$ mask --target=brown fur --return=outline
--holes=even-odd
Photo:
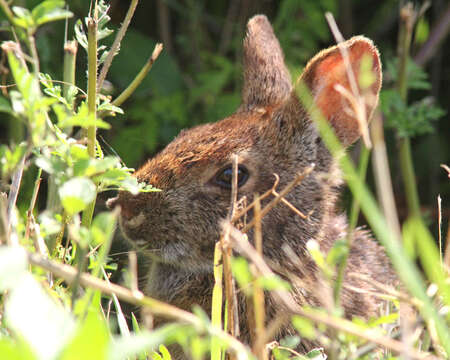
[[[241,106],[235,114],[219,122],[199,126],[183,132],[159,154],[135,173],[137,178],[163,190],[156,193],[141,193],[135,196],[125,192],[110,201],[110,206],[120,205],[122,210],[121,227],[125,235],[143,254],[149,266],[145,293],[190,311],[194,304],[202,306],[206,312],[210,312],[214,245],[220,235],[220,222],[228,213],[230,201],[230,190],[218,186],[214,181],[216,174],[231,163],[232,155],[237,154],[241,165],[248,169],[249,180],[239,188],[239,197],[246,196],[250,201],[255,193],[262,193],[273,186],[275,172],[280,178],[279,190],[294,179],[296,175],[311,164],[315,164],[314,171],[286,196],[287,200],[305,214],[312,214],[306,219],[296,216],[286,206],[278,205],[262,221],[265,258],[275,271],[286,278],[295,273],[294,296],[300,304],[324,306],[327,302],[318,270],[306,250],[306,243],[311,239],[318,241],[323,251],[327,252],[336,240],[346,235],[347,225],[345,217],[337,213],[335,206],[341,181],[338,167],[321,140],[315,126],[295,95],[280,46],[266,17],[259,15],[250,19],[244,45],[244,85]],[[347,145],[359,138],[358,125],[349,108],[348,102],[333,87],[338,83],[349,88],[344,64],[336,46],[318,54],[307,66],[301,78],[310,88],[316,103],[329,120],[342,142]],[[393,283],[394,279],[389,263],[382,250],[364,230],[354,232],[347,272],[356,271],[387,283]],[[361,93],[368,98],[367,113],[372,114],[381,84],[381,67],[377,50],[369,39],[356,37],[343,44],[349,53],[353,70],[358,78],[360,61],[366,55],[372,58],[373,84]],[[380,302],[366,293],[355,292],[344,286],[342,302],[346,315],[369,317],[377,313]],[[346,276],[345,284],[368,290],[371,286]],[[267,301],[268,318],[276,313],[278,305],[269,297]],[[241,324],[243,341],[249,341],[249,330],[244,322]],[[295,252],[297,260],[286,255],[286,245]],[[301,348],[307,350],[316,344],[302,341]],[[279,336],[289,334],[292,330],[288,327],[281,330]],[[240,310],[245,311],[245,301],[240,300]]]

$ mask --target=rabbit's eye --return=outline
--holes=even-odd
[[[213,180],[214,183],[226,189],[231,189],[232,185],[232,178],[233,170],[231,166],[226,168],[219,171],[216,175]],[[239,164],[237,172],[237,178],[238,176],[237,183],[238,187],[239,187],[245,184],[249,177],[248,170],[243,166]]]

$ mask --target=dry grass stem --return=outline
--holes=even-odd
[[[450,222],[449,220],[448,225],[446,237],[446,248],[444,256],[444,263],[448,269],[449,267],[450,269]]]
[[[373,160],[373,165],[377,194],[384,215],[387,223],[390,229],[395,235],[399,242],[401,239],[401,230],[397,212],[393,190],[386,147],[384,138],[383,121],[380,113],[376,110],[372,124],[372,134],[373,148],[372,152]]]
[[[253,304],[255,328],[255,335],[253,339],[253,351],[259,360],[267,360],[267,354],[264,342],[258,341],[259,338],[265,339],[265,306],[264,291],[260,285],[254,282],[253,287]],[[263,245],[261,215],[261,204],[258,195],[255,195],[254,220],[255,218],[255,242],[256,250],[261,257],[263,257]],[[260,272],[256,270],[256,277]]]
[[[358,122],[359,129],[363,140],[367,148],[371,148],[371,143],[368,130],[368,126],[365,102],[365,99],[360,94],[355,75],[351,66],[350,58],[348,53],[348,49],[341,45],[345,40],[340,32],[333,16],[329,11],[325,15],[330,28],[334,36],[343,59],[351,90],[351,93],[339,84],[335,86],[335,90],[342,94],[350,103],[353,109],[354,115]]]
[[[443,255],[442,240],[441,228],[442,222],[442,215],[441,202],[442,202],[440,194],[439,193],[437,197],[438,213],[438,238],[439,250],[440,262],[441,266],[443,262],[442,253]]]
[[[117,314],[117,319],[121,334],[129,337],[130,333],[125,316],[124,315],[119,300],[115,294],[112,294],[111,296],[115,306]],[[105,267],[101,267],[102,274],[106,282],[106,283],[111,284],[109,280],[109,278],[104,268]],[[111,304],[111,300],[108,305],[108,311],[107,313],[109,318]],[[131,290],[134,292],[133,288]]]
[[[138,291],[138,273],[137,256],[135,251],[131,251],[128,253],[129,265],[130,281],[130,285],[131,289],[133,292]]]
[[[160,301],[143,295],[140,291],[134,292],[124,287],[111,283],[105,281],[86,273],[82,273],[79,277],[80,285],[97,290],[107,295],[111,296],[114,294],[120,299],[134,305],[147,308],[152,314],[177,321],[181,321],[194,326],[200,329],[204,328],[203,321],[198,318],[193,314],[166,303]],[[48,271],[60,278],[64,279],[68,284],[72,284],[76,279],[78,272],[76,268],[65,264],[61,264],[45,259],[41,256],[35,253],[28,253],[28,261],[32,264]],[[233,337],[216,328],[207,328],[208,332],[212,335],[219,336],[223,341],[227,342],[236,354],[239,360],[246,358],[248,350],[245,346]]]
[[[264,347],[264,355],[267,356],[268,354],[268,342],[275,337],[281,327],[285,326],[290,320],[290,314],[283,311],[279,311],[267,325],[263,334],[259,334],[254,345],[255,349],[256,348]]]
[[[375,330],[368,330],[357,325],[348,320],[342,319],[316,310],[303,308],[297,304],[290,293],[286,291],[276,290],[271,292],[274,297],[287,312],[300,315],[314,322],[324,324],[333,329],[353,335],[398,353],[403,353],[404,349],[404,344],[387,336],[381,335]],[[222,223],[223,228],[229,228],[230,238],[235,244],[237,249],[253,263],[264,276],[274,276],[273,272],[242,233],[233,227],[228,223]],[[434,356],[415,349],[409,349],[409,359],[418,359],[437,360],[438,358]]]
[[[284,198],[281,198],[281,202],[287,206],[289,208],[295,213],[299,216],[304,219],[307,219],[310,215],[311,214],[306,215],[302,212],[299,210],[288,201]],[[272,194],[276,197],[280,197],[280,194],[278,193],[274,190],[272,190]]]
[[[449,179],[450,179],[450,167],[444,164],[441,164],[440,167],[447,171]]]
[[[225,294],[227,310],[227,321],[229,333],[234,337],[239,336],[240,331],[239,326],[239,317],[237,303],[237,299],[235,283],[234,279],[232,275],[231,264],[232,248],[229,239],[229,233],[226,228],[221,238],[222,248],[223,271],[225,290]],[[237,155],[232,156],[232,184],[230,206],[228,217],[229,219],[233,218],[235,211],[238,194],[238,165],[239,159]]]
[[[33,216],[33,211],[36,203],[37,197],[39,191],[41,180],[41,171],[43,170],[39,170],[37,178],[35,181],[32,197],[31,199],[29,208],[27,212],[27,218],[25,236],[25,240],[29,239],[30,233],[30,229],[31,223],[34,219]]]
[[[236,213],[230,222],[234,223],[240,218],[245,215],[252,209],[253,209],[255,205],[255,201],[253,201],[253,202],[241,210],[236,212]],[[279,181],[279,177],[277,174],[273,174],[275,178],[275,181],[271,189],[270,189],[263,194],[259,196],[259,200],[261,201],[271,195],[278,185]]]
[[[385,284],[377,281],[374,279],[370,278],[366,275],[354,272],[350,272],[347,276],[359,279],[360,280],[365,281],[387,296],[399,300],[403,302],[409,303],[419,308],[422,306],[422,303],[415,298],[411,297],[411,296]]]
[[[297,177],[282,190],[277,197],[276,197],[263,208],[261,212],[261,218],[267,215],[268,212],[274,207],[295,187],[307,176],[314,170],[315,164],[311,164],[310,166],[306,168],[303,172],[297,175]],[[255,225],[255,219],[252,219],[242,230],[243,233],[247,232],[250,229]]]

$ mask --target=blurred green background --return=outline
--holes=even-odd
[[[255,14],[262,13],[268,16],[285,52],[286,62],[294,78],[298,76],[307,60],[321,49],[334,43],[324,17],[326,10],[333,13],[344,36],[363,34],[373,39],[381,52],[384,69],[394,69],[397,41],[399,11],[402,2],[390,0],[279,0],[183,0],[141,0],[130,27],[108,76],[107,91],[114,98],[129,84],[151,54],[156,42],[164,42],[164,50],[146,79],[131,98],[122,107],[126,114],[106,119],[112,126],[112,130],[99,133],[101,143],[107,152],[115,151],[129,167],[138,167],[173,139],[181,129],[202,123],[218,120],[232,113],[239,105],[242,79],[241,68],[241,46],[247,20]],[[450,123],[449,119],[450,77],[450,37],[446,36],[422,67],[428,75],[429,88],[411,90],[409,96],[410,102],[427,97],[447,113],[432,123],[434,131],[412,138],[413,153],[422,207],[428,214],[431,223],[437,224],[437,196],[440,192],[443,199],[443,216],[446,220],[450,215],[450,182],[440,163],[450,164]],[[41,71],[49,73],[55,79],[61,79],[64,35],[64,21],[41,28],[36,38],[41,61]],[[435,0],[419,20],[414,35],[412,47],[412,58],[418,60],[441,17],[450,17],[450,7],[447,1]],[[387,128],[386,133],[399,216],[406,215],[406,202],[403,194],[394,131]],[[85,17],[90,6],[88,0],[71,0],[67,2],[75,15],[68,23],[68,39],[74,38],[73,27],[76,19]],[[125,15],[130,2],[125,0],[110,0],[111,27],[117,29]],[[80,46],[77,61],[77,86],[86,89],[86,53]],[[0,142],[8,143],[16,136],[8,127],[8,114],[0,112]],[[9,80],[3,53],[0,57],[0,76],[3,86]],[[384,91],[393,88],[393,71],[384,71]],[[13,3],[30,8],[40,1],[17,0]],[[10,39],[8,28],[4,25],[0,30],[0,40]],[[112,44],[113,35],[104,40],[104,44]],[[351,151],[357,154],[357,144]],[[417,9],[424,4],[415,2]]]

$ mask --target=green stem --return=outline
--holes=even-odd
[[[399,150],[401,168],[406,195],[407,202],[410,216],[417,218],[421,217],[420,205],[417,188],[414,168],[411,151],[410,141],[411,140],[407,137],[399,139],[400,152]]]
[[[351,191],[361,204],[361,208],[372,230],[379,241],[385,248],[395,270],[402,282],[412,295],[422,302],[422,306],[419,310],[423,316],[429,323],[433,324],[442,346],[448,355],[450,355],[450,332],[444,320],[439,314],[435,306],[427,295],[423,278],[412,259],[406,254],[395,232],[390,231],[389,227],[382,213],[378,207],[372,195],[358,175],[350,159],[345,153],[343,148],[333,131],[331,127],[314,104],[313,99],[307,87],[304,83],[297,84],[297,93],[301,101],[304,105],[317,125],[322,138],[328,149],[334,157],[340,159],[339,163],[344,175],[344,177]]]
[[[398,52],[399,62],[397,88],[402,100],[406,105],[408,96],[407,71],[407,65],[409,57],[410,47],[415,18],[415,14],[412,3],[408,3],[400,10],[400,24],[398,46]],[[408,203],[409,215],[415,217],[420,217],[420,206],[415,174],[412,158],[410,141],[408,137],[403,137],[398,139],[397,143],[399,147],[401,169],[405,190],[405,195]]]
[[[76,59],[78,44],[76,40],[67,41],[64,46],[64,54],[63,75],[63,79],[64,83],[63,88],[63,94],[65,98],[69,101],[69,91],[72,85],[75,86]]]
[[[88,111],[90,116],[96,117],[96,106],[97,84],[97,29],[98,25],[97,20],[97,11],[95,8],[94,13],[94,18],[90,17],[88,21],[88,97],[87,101],[88,107]],[[87,143],[88,153],[91,158],[95,158],[96,130],[96,126],[94,125],[87,128]],[[82,226],[89,227],[91,223],[95,206],[95,198],[88,206],[83,213],[82,220]]]
[[[222,250],[221,243],[217,242],[215,247],[214,258],[214,275],[215,283],[213,289],[212,299],[211,320],[211,325],[219,329],[222,329],[222,315],[223,293],[223,275],[222,254]],[[220,360],[222,353],[222,348],[220,342],[218,342],[216,338],[211,338],[211,360]]]
[[[135,78],[130,84],[112,103],[112,104],[116,106],[120,106],[124,101],[128,99],[144,79],[150,70],[153,64],[156,60],[161,52],[163,48],[163,44],[157,43],[155,47],[151,56],[147,62]]]
[[[15,24],[14,17],[14,16],[7,3],[5,0],[0,0],[0,6],[7,17],[9,22],[13,25]]]
[[[341,302],[341,296],[340,296],[346,268],[351,247],[352,246],[353,232],[357,224],[358,217],[360,209],[360,204],[357,197],[353,197],[350,214],[349,220],[348,231],[346,238],[346,245],[348,250],[344,256],[341,262],[338,266],[336,279],[334,287],[333,292],[335,307],[339,309]],[[364,182],[366,177],[367,169],[369,161],[370,151],[366,146],[362,145],[359,163],[358,172],[358,176],[361,181]]]
[[[370,155],[370,150],[366,146],[362,145],[360,156],[358,171],[358,175],[361,181],[365,181],[366,177],[367,171]],[[360,210],[360,205],[358,199],[355,197],[353,197],[350,213],[349,220],[349,227],[350,231],[356,228]]]
[[[98,77],[97,86],[97,90],[100,91],[114,57],[118,51],[121,42],[124,36],[132,18],[136,8],[139,0],[131,0],[131,2],[124,20],[120,28],[104,62],[99,76]]]
[[[397,238],[401,240],[401,233],[393,190],[385,141],[384,138],[383,125],[383,121],[380,113],[377,111],[374,115],[371,128],[372,141],[373,147],[372,151],[373,161],[373,171],[375,179],[376,190],[379,203],[389,227],[390,231],[395,232]]]

